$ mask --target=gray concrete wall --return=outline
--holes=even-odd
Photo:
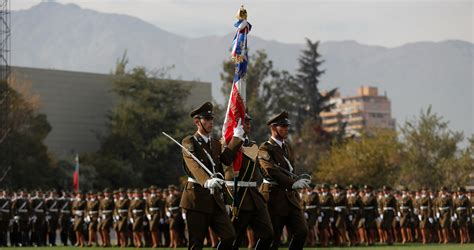
[[[45,142],[51,152],[55,154],[59,159],[68,158],[75,152],[82,153],[96,151],[99,147],[97,135],[105,133],[105,124],[107,120],[107,115],[114,108],[117,99],[111,91],[111,75],[102,74],[31,68],[19,67],[12,67],[12,74],[18,81],[31,83],[32,93],[40,95],[41,106],[39,111],[46,114],[52,129]],[[184,84],[192,89],[185,105],[192,108],[205,101],[211,101],[211,83],[197,82],[176,81],[177,84]]]

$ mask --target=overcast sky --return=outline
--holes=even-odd
[[[134,16],[154,24],[165,30],[184,36],[193,37],[212,35],[222,35],[233,32],[234,15],[242,2],[249,12],[249,20],[254,26],[252,33],[262,38],[292,43],[302,43],[304,38],[308,37],[314,40],[355,40],[361,43],[393,47],[416,41],[439,41],[449,39],[457,39],[474,42],[473,26],[474,0],[462,1],[451,0],[437,1],[393,1],[379,0],[375,1],[335,0],[319,1],[315,0],[182,0],[58,0],[62,3],[74,3],[84,8],[93,9],[101,12],[118,13]],[[26,9],[41,2],[41,0],[17,0],[11,2],[11,10]]]

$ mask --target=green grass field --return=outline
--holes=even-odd
[[[388,246],[384,246],[360,247],[352,247],[338,248],[334,247],[326,248],[304,248],[307,249],[329,249],[340,250],[342,249],[347,250],[351,249],[358,250],[364,249],[379,250],[437,250],[474,250],[474,244],[461,245],[457,244],[440,245],[436,244],[427,245],[417,244],[408,244],[404,245],[398,244],[399,245]],[[25,247],[23,248],[14,248],[20,250],[71,250],[84,249],[93,250],[116,249],[121,249],[119,248],[112,248],[90,247],[79,248],[75,247]],[[170,249],[168,248],[157,248],[158,250],[165,249]],[[1,249],[13,249],[10,247],[6,248],[0,248]],[[135,249],[133,248],[124,248],[127,249]],[[210,250],[213,248],[205,248]],[[177,248],[180,249],[187,249],[185,248]],[[247,248],[240,248],[244,250]],[[280,249],[285,249],[284,247]]]

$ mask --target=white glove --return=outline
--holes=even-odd
[[[152,218],[151,214],[147,214],[148,221],[149,220],[153,219]]]
[[[454,216],[452,216],[451,219],[452,221],[456,221],[456,217]]]
[[[301,179],[297,180],[297,181],[293,183],[292,188],[293,189],[299,189],[308,188],[310,183],[311,183],[311,180],[307,179]]]
[[[334,209],[336,212],[341,212],[341,208],[337,207]]]
[[[166,213],[166,216],[170,218],[171,216],[171,214],[168,210]]]
[[[19,216],[14,216],[14,218],[13,216],[14,220],[18,221],[20,218]]]
[[[88,223],[91,221],[89,216],[86,216],[84,219],[85,222]]]
[[[430,223],[431,224],[433,224],[433,218],[429,217],[428,220]]]
[[[134,219],[132,218],[129,219],[129,220],[132,225],[134,223]]]
[[[186,220],[186,213],[182,213],[182,216],[183,220]]]
[[[242,140],[242,141],[245,140],[244,136],[245,132],[243,128],[243,126],[241,122],[241,120],[240,118],[237,125],[233,130],[233,136],[238,138]]]
[[[379,224],[382,220],[382,218],[381,217],[377,217],[376,220]]]
[[[321,212],[321,217],[324,217],[325,216],[324,212]]]
[[[470,216],[469,218],[468,216],[467,221],[470,222],[471,220]]]
[[[458,218],[457,214],[455,212],[454,217],[457,218]]]
[[[422,216],[420,215],[418,215],[419,220],[421,221],[422,220]]]
[[[380,219],[383,219],[383,214],[380,214]]]
[[[352,221],[353,220],[353,216],[351,215],[348,216],[349,221]]]
[[[307,220],[309,217],[308,213],[306,212],[305,211],[304,215]]]
[[[329,220],[331,223],[334,222],[334,218],[332,217],[330,217]]]
[[[401,217],[401,213],[399,212],[397,212],[398,217]]]
[[[160,224],[164,224],[165,222],[164,218],[161,218],[159,221]]]
[[[401,217],[397,216],[395,217],[396,221],[400,221],[400,218]]]
[[[318,222],[320,222],[321,223],[323,219],[320,215],[318,218]]]
[[[440,213],[438,212],[437,211],[436,216],[439,220],[440,216]]]
[[[222,185],[224,182],[225,181],[219,178],[214,177],[214,178],[209,179],[204,183],[204,187],[210,189],[218,188],[218,189],[222,188]]]

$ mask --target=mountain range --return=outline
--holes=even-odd
[[[218,102],[223,102],[223,97],[220,91],[221,82],[219,78],[223,61],[229,58],[229,49],[232,39],[233,26],[229,24],[229,35],[191,38],[176,34],[134,17],[126,15],[104,13],[82,8],[74,4],[62,4],[54,2],[43,2],[26,10],[13,11],[11,15],[11,65],[30,67],[104,73],[109,73],[126,50],[131,67],[139,65],[152,69],[156,69],[174,65],[171,75],[185,80],[196,80],[212,82],[214,99]],[[355,95],[359,85],[379,87],[379,93],[385,93],[391,99],[393,115],[399,124],[418,115],[421,109],[427,109],[430,104],[433,110],[450,122],[450,128],[464,131],[466,135],[474,134],[474,44],[466,41],[454,40],[436,42],[422,41],[391,48],[380,46],[361,44],[355,41],[321,41],[319,51],[324,61],[322,68],[326,71],[321,80],[320,88],[324,90],[337,87],[343,95]],[[298,58],[305,45],[303,40],[300,44],[291,44],[259,38],[257,31],[249,35],[249,51],[265,50],[277,69],[295,72],[298,66]]]

